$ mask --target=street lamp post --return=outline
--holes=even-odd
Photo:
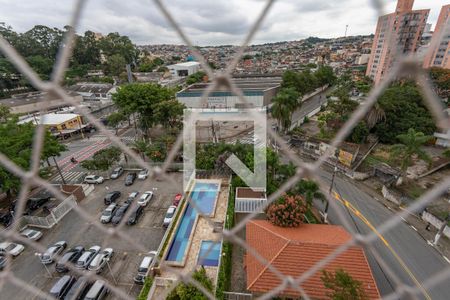
[[[63,184],[66,184],[66,182],[61,171],[57,162],[55,158],[55,156],[53,156],[53,159],[58,172],[62,180]]]
[[[334,168],[330,185],[329,192],[329,196],[332,197],[332,189],[334,184],[335,176],[338,170],[337,163],[336,161],[336,164]],[[326,203],[324,215],[324,222],[327,223],[328,223],[327,216],[328,216],[329,202],[328,200]]]
[[[47,264],[43,264],[44,267],[49,276],[49,278],[53,278],[53,277],[50,271],[46,265]],[[34,253],[34,255],[40,259],[40,257],[43,255],[40,253]]]

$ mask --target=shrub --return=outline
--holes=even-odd
[[[271,204],[267,207],[265,212],[268,219],[272,224],[283,227],[297,227],[303,223],[304,223],[304,215],[306,211],[305,201],[302,197],[298,195],[292,196],[285,195],[275,202]]]

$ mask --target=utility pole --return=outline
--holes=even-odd
[[[442,225],[436,235],[433,242],[433,246],[437,246],[438,243],[448,222],[450,221],[450,213],[444,220],[443,224]]]
[[[329,196],[332,197],[332,191],[334,183],[336,172],[337,174],[338,169],[337,164],[337,160],[334,168],[330,185],[329,192]],[[328,223],[327,216],[328,216],[329,202],[328,200],[326,203],[324,215],[324,222],[327,223]]]
[[[63,184],[66,184],[66,182],[63,175],[57,162],[55,158],[55,156],[53,156],[53,159],[58,172],[62,180]]]
[[[347,33],[348,27],[350,25],[346,25],[345,33],[344,37],[348,36],[347,35]]]

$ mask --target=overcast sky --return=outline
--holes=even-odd
[[[255,44],[300,39],[310,36],[316,36],[326,38],[344,36],[345,24],[349,24],[348,35],[369,34],[374,32],[378,13],[370,0],[280,0],[275,2],[261,29],[251,43]],[[265,4],[265,0],[162,0],[195,45],[239,44]],[[137,44],[155,44],[168,43],[183,44],[151,0],[89,0],[85,6],[77,32],[82,33],[87,30],[104,33],[115,32],[128,36]],[[0,0],[0,21],[12,26],[16,31],[23,32],[38,24],[61,28],[67,24],[74,4],[74,0]],[[431,12],[428,21],[434,25],[442,5],[450,3],[450,0],[415,0],[414,9],[430,8]],[[384,5],[384,12],[393,12],[397,0],[380,0]]]

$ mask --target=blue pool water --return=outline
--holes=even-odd
[[[202,241],[200,250],[197,263],[198,265],[209,266],[218,266],[219,264],[219,259],[221,251],[221,244],[220,242],[208,241]]]
[[[166,259],[168,261],[182,262],[185,255],[186,249],[189,243],[189,238],[193,229],[194,224],[199,212],[189,203],[188,203],[171,244]],[[197,182],[196,183],[190,196],[192,201],[202,214],[208,215],[213,212],[215,205],[216,197],[218,193],[219,185],[218,183]]]

